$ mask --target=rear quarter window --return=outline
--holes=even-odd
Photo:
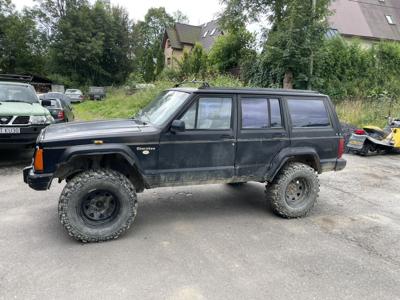
[[[287,99],[292,126],[293,127],[298,128],[321,127],[330,127],[331,125],[328,112],[325,104],[323,99]]]

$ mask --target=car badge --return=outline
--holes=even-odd
[[[3,124],[4,123],[8,121],[8,118],[1,118],[0,120]]]

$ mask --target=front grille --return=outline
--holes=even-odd
[[[14,116],[1,116],[0,119],[0,125],[7,125],[13,117]]]
[[[28,116],[19,116],[13,121],[13,125],[24,125],[29,124],[30,117]]]

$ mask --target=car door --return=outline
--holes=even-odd
[[[311,97],[291,96],[286,99],[288,107],[288,111],[292,130],[291,133],[291,147],[308,147],[316,150],[320,159],[322,165],[330,162],[333,164],[335,163],[338,150],[338,143],[339,137],[335,128],[334,129],[335,120],[333,120],[333,113],[326,97]]]
[[[284,148],[290,144],[288,133],[284,122],[282,106],[282,99],[273,96],[263,95],[240,95],[239,100],[239,119],[236,161],[237,176],[245,180],[262,180],[273,158]]]
[[[160,141],[159,167],[161,186],[162,182],[191,183],[207,182],[231,179],[234,175],[235,143],[236,141],[234,123],[235,110],[235,97],[232,95],[197,95],[188,109],[177,117],[185,122],[185,131],[176,133],[169,131],[161,134]]]

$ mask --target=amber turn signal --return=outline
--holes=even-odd
[[[35,152],[34,163],[34,170],[37,172],[43,172],[44,168],[43,157],[43,149],[37,148]]]

